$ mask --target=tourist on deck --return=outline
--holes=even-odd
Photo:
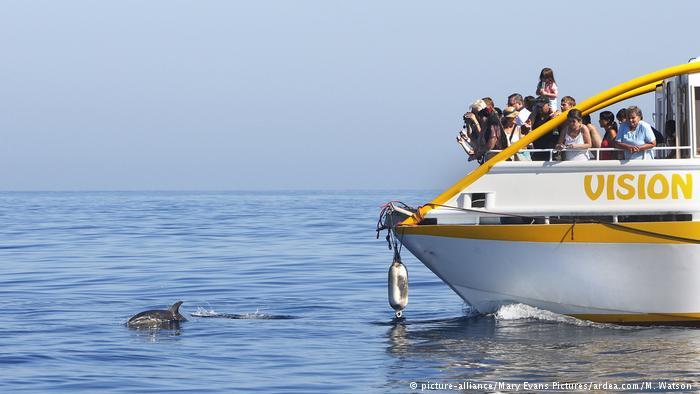
[[[561,100],[561,112],[564,112],[572,108],[576,105],[576,100],[571,96],[566,95],[568,96],[564,96]]]
[[[530,133],[528,132],[532,130],[532,123],[533,119],[532,112],[534,111],[536,104],[536,98],[533,96],[525,96],[523,102],[524,100],[524,108],[528,111],[529,115],[524,122],[524,126],[521,131],[524,134]]]
[[[676,123],[674,119],[670,119],[665,122],[664,127],[665,139],[667,147],[677,147],[676,136]],[[671,159],[674,158],[680,158],[682,153],[687,153],[687,151],[681,151],[677,149],[668,149],[663,157]]]
[[[571,109],[576,105],[576,100],[571,96],[565,96],[561,99],[560,110],[554,111],[553,116],[557,116],[562,113]],[[564,133],[568,130],[568,118],[557,128],[558,135],[562,135]]]
[[[560,106],[560,110],[553,111],[555,117],[562,113],[572,108],[576,105],[576,100],[571,96],[564,96],[561,100]]]
[[[590,133],[588,128],[583,124],[581,111],[577,109],[573,109],[568,112],[567,118],[568,122],[568,128],[565,133],[562,133],[559,137],[558,143],[556,147],[557,151],[567,149],[564,153],[564,160],[570,161],[589,160],[588,148],[592,147]]]
[[[665,122],[664,127],[664,132],[666,136],[666,142],[668,146],[676,146],[676,124],[675,120],[671,119],[670,119]]]
[[[524,105],[527,110],[531,112],[534,111],[534,108],[536,104],[537,99],[533,96],[526,96],[524,99]]]
[[[459,132],[457,138],[457,142],[461,145],[464,150],[470,157],[470,161],[472,160],[475,153],[475,148],[476,138],[478,134],[476,122],[470,118],[470,112],[463,114],[463,121],[464,123],[462,128]]]
[[[509,94],[507,101],[507,107],[513,107],[516,111],[520,111],[524,106],[524,100],[522,95],[518,93],[514,93],[510,95]]]
[[[528,124],[528,120],[531,112],[525,107],[525,103],[522,95],[517,93],[513,93],[508,97],[507,106],[512,107],[519,113],[515,119],[515,124],[521,127],[521,131],[525,134],[529,133],[530,128],[530,124]]]
[[[504,134],[507,142],[507,147],[517,142],[524,136],[521,131],[521,126],[517,125],[515,121],[518,116],[518,111],[513,107],[509,106],[504,109],[502,122]],[[513,156],[508,160],[521,161],[531,161],[530,153],[527,152],[520,151]]]
[[[457,141],[470,157],[469,160],[474,160],[476,157],[477,145],[479,141],[479,137],[486,120],[486,117],[482,116],[482,111],[486,110],[487,106],[485,102],[481,99],[474,102],[470,105],[470,111],[463,115],[464,126],[457,136]]]
[[[619,110],[616,115],[616,118],[620,126],[624,123],[626,123],[628,118],[627,112],[627,108],[623,108]]]
[[[548,99],[544,97],[538,99],[531,116],[532,126],[532,130],[535,130],[551,119],[553,115],[553,112]],[[555,146],[558,139],[559,133],[555,131],[547,133],[534,141],[534,149],[553,149]],[[550,159],[550,152],[532,152],[532,160],[541,161],[546,161]]]
[[[535,95],[543,96],[549,99],[552,111],[557,111],[557,100],[558,90],[556,82],[554,78],[553,70],[547,67],[542,69],[539,78],[539,80]]]
[[[470,111],[464,114],[464,118],[469,119],[475,123],[476,127],[476,133],[479,133],[485,121],[485,119],[479,115],[481,111],[487,108],[486,104],[483,100],[479,99],[474,102],[470,105]],[[470,137],[475,140],[476,135]]]
[[[483,161],[487,161],[499,152],[489,152],[493,150],[502,150],[507,147],[507,143],[500,118],[495,111],[489,114],[485,124],[485,128],[483,130],[485,142],[485,147],[481,152],[477,151],[475,155],[479,156],[483,154]],[[482,111],[482,112],[488,110],[488,108]]]
[[[583,125],[588,128],[591,138],[591,143],[593,148],[600,148],[602,141],[602,137],[598,129],[592,124],[590,115],[582,115],[582,121]]]
[[[615,121],[615,115],[610,111],[602,111],[599,116],[599,124],[603,131],[603,137],[601,141],[600,148],[613,148],[615,139],[617,135],[618,127]],[[618,159],[618,152],[614,151],[602,151],[598,154],[600,155],[600,160],[614,160]]]
[[[656,140],[651,127],[648,123],[642,120],[642,110],[635,106],[630,106],[627,110],[627,122],[620,124],[618,133],[615,140],[615,147],[624,150],[624,157],[627,160],[644,159],[653,159],[653,152],[650,150],[656,146]]]
[[[469,160],[478,159],[480,164],[494,155],[498,152],[487,153],[492,150],[503,150],[506,146],[505,137],[502,137],[503,132],[501,122],[501,118],[494,108],[488,106],[484,99],[474,101],[470,108],[472,110],[464,115],[465,123],[476,125],[476,131],[472,130],[471,135],[468,140],[460,134],[457,138],[457,141],[470,156]]]

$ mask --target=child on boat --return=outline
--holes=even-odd
[[[558,89],[554,77],[552,68],[544,67],[541,71],[538,85],[536,91],[536,95],[541,97],[545,97],[549,100],[552,111],[557,111],[557,101]]]

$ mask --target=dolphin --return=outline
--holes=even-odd
[[[183,301],[177,301],[167,310],[148,310],[137,314],[133,316],[127,321],[126,326],[133,328],[179,328],[179,323],[187,320],[179,311],[180,306],[182,305]]]

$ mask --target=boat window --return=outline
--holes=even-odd
[[[619,222],[671,222],[692,221],[692,214],[666,214],[664,215],[635,215],[619,216]]]
[[[700,87],[694,87],[694,104],[695,124],[694,122],[695,128],[696,137],[695,139],[697,148],[698,155],[700,155]]]
[[[477,221],[476,225],[483,224],[525,225],[536,224],[589,224],[593,223],[602,224],[632,223],[645,222],[688,222],[693,220],[693,214],[668,214],[659,213],[655,214],[646,214],[609,216],[591,216],[587,215],[569,216],[503,216],[499,218],[491,217],[482,217]],[[434,225],[438,224],[437,219],[431,218],[426,218],[419,224],[424,225]]]
[[[584,215],[578,216],[553,216],[548,218],[549,224],[572,224],[576,223],[580,224],[591,223],[613,223],[636,222],[677,222],[692,221],[692,214],[649,214],[647,215],[621,215],[616,218],[612,216],[588,216]],[[544,223],[544,217],[533,217],[532,220],[523,220],[519,223],[508,222],[503,224],[521,224]]]
[[[484,208],[486,205],[486,193],[473,193],[471,196],[471,207],[474,208]]]
[[[680,146],[680,140],[676,125],[675,114],[676,110],[675,105],[675,100],[676,92],[673,88],[674,85],[672,81],[667,81],[665,88],[665,100],[664,107],[663,130],[664,135],[668,137],[666,142],[668,146]],[[675,151],[671,150],[666,153],[665,158],[681,158],[681,150],[677,149]]]
[[[550,224],[567,224],[580,223],[578,224],[587,223],[613,223],[614,221],[613,216],[561,216],[557,217],[550,217]]]
[[[690,138],[688,126],[687,106],[688,100],[688,84],[680,83],[678,87],[678,95],[676,104],[678,117],[676,121],[677,139],[680,142],[675,146],[690,146]],[[686,158],[690,157],[691,152],[682,149],[679,153],[681,158]]]

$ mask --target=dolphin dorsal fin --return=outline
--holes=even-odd
[[[170,312],[175,316],[179,314],[179,308],[183,303],[183,301],[178,301],[172,305],[169,309]]]

